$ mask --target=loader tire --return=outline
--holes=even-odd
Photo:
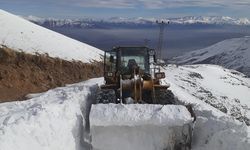
[[[165,89],[155,89],[155,93],[156,103],[159,104],[165,105],[170,104],[176,104],[175,98],[173,93],[172,92],[172,91]]]
[[[112,89],[103,89],[99,91],[98,90],[96,101],[96,103],[102,103],[106,104],[111,103],[116,103],[116,94],[114,90]]]

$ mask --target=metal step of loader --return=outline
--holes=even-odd
[[[92,146],[94,150],[162,150],[187,150],[191,148],[192,126],[194,119],[186,107],[182,105],[163,105],[141,104],[93,104],[91,110],[89,118],[90,120],[90,131],[92,138]]]

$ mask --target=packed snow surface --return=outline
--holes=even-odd
[[[144,125],[167,126],[181,126],[188,123],[192,122],[193,120],[189,112],[186,108],[185,106],[179,105],[162,105],[140,104],[133,104],[129,105],[117,104],[98,104],[96,105],[92,105],[90,116],[90,120],[91,126],[137,126]]]
[[[35,54],[39,53],[40,54],[47,54],[52,57],[56,57],[67,60],[71,61],[73,60],[85,62],[90,62],[95,60],[100,62],[101,58],[101,54],[102,56],[104,52],[96,48],[80,42],[76,40],[70,38],[63,35],[47,29],[30,22],[20,17],[11,14],[0,9],[0,44],[16,50],[21,51],[28,53]]]
[[[171,62],[179,64],[215,64],[231,69],[237,70],[249,76],[250,76],[250,36],[245,36],[247,37],[229,39],[218,43],[211,46],[203,49],[190,52],[187,53],[181,56],[176,57],[171,60]]]

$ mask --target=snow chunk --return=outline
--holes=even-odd
[[[191,115],[185,106],[179,105],[163,105],[141,104],[133,104],[129,105],[117,104],[98,104],[96,105],[92,105],[90,116],[90,122],[91,126],[136,126],[145,125],[168,126],[181,126],[188,123],[192,122],[193,119],[192,119]]]
[[[182,145],[186,141],[191,129],[193,119],[188,111],[185,106],[177,105],[164,105],[142,104],[129,104],[125,105],[121,104],[98,104],[92,106],[90,114],[90,128],[92,139],[92,145],[94,150],[139,150],[154,150],[173,149],[177,144]]]

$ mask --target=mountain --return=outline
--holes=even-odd
[[[196,121],[193,132],[193,139],[192,150],[209,150],[213,149],[228,150],[245,150],[249,148],[250,144],[250,129],[246,124],[238,121],[248,121],[243,117],[250,117],[249,110],[250,105],[248,99],[250,96],[250,79],[244,77],[241,73],[218,66],[212,65],[192,65],[180,66],[170,65],[163,68],[167,77],[162,82],[171,84],[170,88],[178,100],[184,104],[192,104],[196,117]],[[91,122],[89,122],[90,106],[96,93],[97,84],[103,84],[103,78],[98,78],[83,82],[54,89],[43,93],[33,94],[29,95],[30,99],[26,101],[5,103],[0,103],[0,144],[1,150],[10,150],[14,149],[25,150],[30,150],[35,148],[38,150],[46,150],[55,149],[66,150],[70,149],[74,150],[87,149],[91,143],[87,138],[89,134],[89,124],[91,127]],[[145,141],[157,142],[166,129],[158,126],[156,132],[160,130],[159,136],[154,136],[147,134],[136,134],[141,126],[137,126],[137,130],[134,130],[133,142],[142,139]],[[123,127],[115,126],[108,126],[116,132],[106,132],[113,136],[105,136],[105,138],[111,139],[117,136],[123,135],[127,136],[126,129],[134,125],[130,124],[131,125]],[[147,112],[147,107],[141,107],[138,112],[142,114],[133,115],[133,111],[130,115],[124,115],[124,120],[137,120]],[[167,110],[159,106],[155,112],[147,117],[153,116],[154,118],[159,115],[161,119],[167,118],[168,113],[158,113]],[[130,106],[122,104],[117,104],[115,112]],[[111,141],[112,145],[114,149],[120,149],[121,145]],[[98,128],[93,132],[100,132],[102,128]],[[108,103],[106,107],[102,107],[108,112]],[[160,144],[154,146],[161,150]],[[107,113],[113,114],[117,117],[116,113]],[[164,123],[166,119],[159,122]],[[183,129],[183,132],[187,131]]]
[[[33,54],[47,54],[52,57],[58,57],[67,60],[71,61],[73,60],[85,62],[90,62],[95,60],[100,62],[103,52],[96,48],[86,44],[70,38],[30,22],[20,17],[11,14],[5,11],[1,10],[0,11],[0,45],[4,46],[20,51]]]
[[[88,18],[80,19],[65,19],[45,18],[41,18],[33,16],[26,16],[28,17],[23,17],[26,19],[37,24],[47,27],[51,28],[54,27],[66,27],[87,28],[98,28],[125,27],[135,27],[139,26],[144,27],[155,27],[156,25],[156,18],[144,18],[142,17],[134,18],[114,17],[106,19],[92,19]],[[198,24],[215,25],[250,25],[250,20],[247,18],[234,18],[222,16],[211,16],[205,17],[201,16],[197,17],[193,16],[185,16],[187,17],[173,18],[167,18],[157,19],[160,20],[173,24],[186,25]]]
[[[176,57],[171,59],[170,61],[171,63],[182,64],[215,64],[226,67],[227,68],[237,70],[247,75],[248,76],[250,76],[250,37],[246,36],[247,37],[228,39],[203,49],[189,52],[181,56]]]

